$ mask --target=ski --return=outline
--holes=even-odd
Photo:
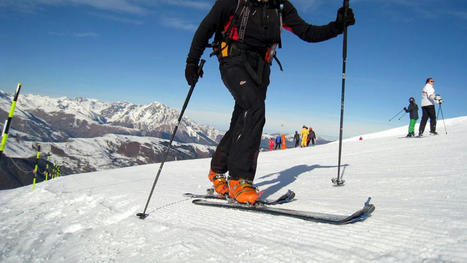
[[[199,199],[211,199],[226,200],[230,202],[236,202],[227,195],[221,195],[214,192],[214,189],[207,189],[207,194],[200,194],[186,193],[182,194],[186,197],[189,197]],[[257,204],[268,205],[275,205],[290,202],[294,199],[295,195],[295,194],[292,190],[288,190],[285,194],[276,199],[271,200],[267,199],[263,199],[256,201]]]
[[[362,208],[349,215],[342,215],[309,211],[305,211],[273,207],[263,204],[256,204],[253,206],[246,204],[227,202],[212,201],[204,199],[196,199],[191,202],[197,205],[219,207],[243,210],[264,213],[280,216],[285,216],[316,222],[340,225],[353,223],[363,221],[370,216],[375,209],[374,205],[370,203],[370,196]]]

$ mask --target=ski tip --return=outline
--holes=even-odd
[[[137,216],[141,219],[143,220],[150,214],[142,213],[137,213],[136,216]]]

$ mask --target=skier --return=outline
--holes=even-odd
[[[307,138],[309,133],[308,128],[305,126],[304,125],[300,133],[300,134],[302,138],[301,145],[301,147],[305,147],[307,146],[307,142],[308,138]]]
[[[274,147],[274,141],[271,137],[269,140],[269,151],[272,151]]]
[[[418,105],[414,102],[414,98],[410,96],[409,101],[409,106],[403,108],[406,113],[407,111],[410,115],[410,121],[409,126],[408,133],[406,137],[410,137],[415,136],[414,131],[414,127],[417,120],[419,116],[418,115]]]
[[[298,147],[300,140],[300,136],[296,130],[295,132],[294,138],[295,142],[295,147]]]
[[[281,149],[283,149],[283,150],[287,148],[285,134],[282,134],[281,137]]]
[[[282,142],[281,137],[279,134],[276,138],[275,143],[275,150],[280,149],[281,149],[281,144]]]
[[[309,135],[308,136],[310,139],[312,143],[312,145],[315,145],[316,135],[314,131],[310,125],[309,131]]]
[[[423,88],[422,93],[421,105],[422,107],[422,117],[419,128],[419,136],[423,135],[428,118],[430,118],[430,133],[437,136],[436,127],[436,117],[434,104],[439,102],[435,98],[435,91],[433,87],[435,81],[431,78],[427,78],[425,87]]]
[[[345,27],[355,23],[353,11],[349,7],[345,16],[343,7],[338,10],[336,20],[324,26],[317,26],[306,23],[298,14],[294,6],[287,0],[217,0],[207,15],[200,24],[194,36],[186,62],[185,75],[187,81],[190,86],[195,84],[198,80],[198,63],[211,37],[215,33],[213,49],[219,60],[222,80],[235,100],[235,104],[229,129],[225,134],[218,146],[211,161],[211,169],[208,177],[214,185],[217,192],[221,194],[228,194],[238,202],[254,204],[259,196],[257,190],[252,186],[255,175],[262,130],[265,123],[265,105],[266,91],[269,84],[270,66],[275,55],[276,46],[281,47],[281,27],[286,28],[303,40],[310,42],[321,42],[335,37],[343,32]],[[227,183],[225,175],[229,171],[229,182]]]

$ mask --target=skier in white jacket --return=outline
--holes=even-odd
[[[435,91],[433,87],[435,81],[431,78],[426,79],[426,84],[422,91],[421,108],[422,106],[422,116],[419,128],[419,136],[423,135],[428,118],[430,118],[430,133],[437,136],[436,127],[436,119],[435,108],[434,103],[438,103],[435,98]]]

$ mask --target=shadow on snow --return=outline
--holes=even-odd
[[[279,172],[277,173],[273,173],[265,175],[257,179],[263,179],[277,175],[277,177],[266,181],[263,181],[253,184],[257,187],[259,187],[272,184],[272,185],[262,191],[262,197],[266,198],[275,193],[286,186],[292,183],[297,179],[299,175],[311,171],[315,169],[324,168],[336,168],[338,165],[327,166],[323,166],[318,164],[312,165],[305,165],[301,164],[303,165],[298,165]],[[340,166],[345,168],[349,164],[344,164]]]

